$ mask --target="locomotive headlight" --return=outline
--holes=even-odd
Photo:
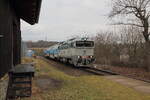
[[[90,56],[90,58],[93,58],[93,56]]]
[[[80,58],[80,56],[77,57]]]

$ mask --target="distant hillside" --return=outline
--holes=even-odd
[[[51,46],[59,42],[51,41],[45,41],[41,40],[36,42],[28,41],[26,43],[28,48],[46,48]]]

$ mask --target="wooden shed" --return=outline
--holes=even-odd
[[[40,11],[41,5],[41,0],[0,0],[0,78],[4,75],[15,65],[19,64],[21,61],[21,36],[20,23],[20,19],[21,19],[32,25],[36,23],[38,23]]]

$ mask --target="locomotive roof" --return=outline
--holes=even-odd
[[[41,1],[43,0],[14,0],[12,1],[16,12],[19,17],[28,23],[32,25],[36,23],[38,23],[40,11],[41,5]]]
[[[89,38],[85,37],[81,38],[74,38],[70,39],[67,41],[65,42],[69,42],[78,41],[91,41]]]

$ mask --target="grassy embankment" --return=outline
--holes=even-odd
[[[31,98],[27,98],[24,100],[150,100],[150,95],[148,94],[144,94],[137,92],[132,89],[119,84],[106,79],[103,77],[92,75],[87,75],[78,77],[72,76],[70,76],[56,69],[50,65],[46,62],[42,60],[38,59],[34,59],[34,61],[36,64],[35,69],[36,67],[36,73],[33,84],[33,93]],[[28,59],[26,59],[25,62],[28,60],[29,62],[30,60]]]

